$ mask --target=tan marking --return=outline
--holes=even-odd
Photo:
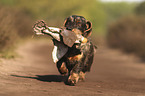
[[[64,63],[63,62],[60,68],[61,72],[65,74],[61,74],[63,75],[66,75],[68,73],[68,69],[66,67]]]
[[[81,34],[82,36],[82,33],[79,29],[75,28],[72,30],[75,34]],[[87,38],[83,37],[85,38],[83,39],[82,43],[86,43],[88,41]]]
[[[78,34],[82,34],[82,33],[79,29],[75,28],[72,30],[76,35]]]
[[[80,60],[82,58],[83,54],[78,54],[80,55],[75,55],[75,56],[67,58],[71,61],[74,60]]]
[[[87,38],[84,38],[82,42],[83,43],[87,43],[88,39],[87,41]]]
[[[85,75],[87,74],[81,71],[79,74],[79,80],[81,81],[85,81]]]

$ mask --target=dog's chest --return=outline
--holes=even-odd
[[[70,47],[67,53],[67,59],[69,62],[69,63],[73,64],[74,63],[83,62],[86,57],[86,53],[87,55],[90,50],[90,46],[89,48],[90,45],[88,41],[87,43],[77,44],[73,45],[73,46],[71,49]]]

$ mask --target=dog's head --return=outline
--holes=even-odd
[[[71,15],[73,16],[69,16],[69,17],[65,19],[64,26],[67,30],[69,30],[73,31],[73,29],[78,29],[83,33],[81,34],[85,37],[89,37],[91,35],[92,31],[92,23],[91,22],[86,20],[83,16]]]

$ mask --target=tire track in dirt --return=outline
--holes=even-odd
[[[100,46],[95,55],[94,62],[90,73],[87,73],[86,81],[84,82],[80,82],[75,86],[69,86],[64,84],[66,77],[61,76],[58,72],[55,65],[52,61],[51,55],[52,49],[52,43],[48,40],[30,40],[30,41],[23,44],[19,47],[17,51],[21,57],[17,58],[13,60],[9,60],[1,59],[0,66],[0,96],[145,96],[145,64],[139,60],[139,59],[132,55],[127,55],[121,52],[112,50],[104,46]]]

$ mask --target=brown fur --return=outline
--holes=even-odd
[[[72,61],[78,60],[78,61],[82,58],[83,54],[78,54],[80,55],[76,55],[72,57],[68,57],[69,60]]]
[[[64,27],[68,30],[72,31],[78,36],[83,36],[83,40],[80,41],[80,43],[76,43],[71,47],[68,48],[68,51],[64,57],[60,59],[60,61],[56,64],[58,65],[60,69],[58,69],[61,74],[67,74],[64,71],[64,64],[68,70],[68,83],[71,85],[75,85],[79,80],[83,81],[85,80],[85,76],[87,71],[90,71],[91,66],[93,61],[94,53],[94,47],[90,40],[87,38],[91,35],[92,31],[92,26],[91,22],[87,21],[84,17],[80,16],[79,16],[74,15],[69,17],[65,20]]]

